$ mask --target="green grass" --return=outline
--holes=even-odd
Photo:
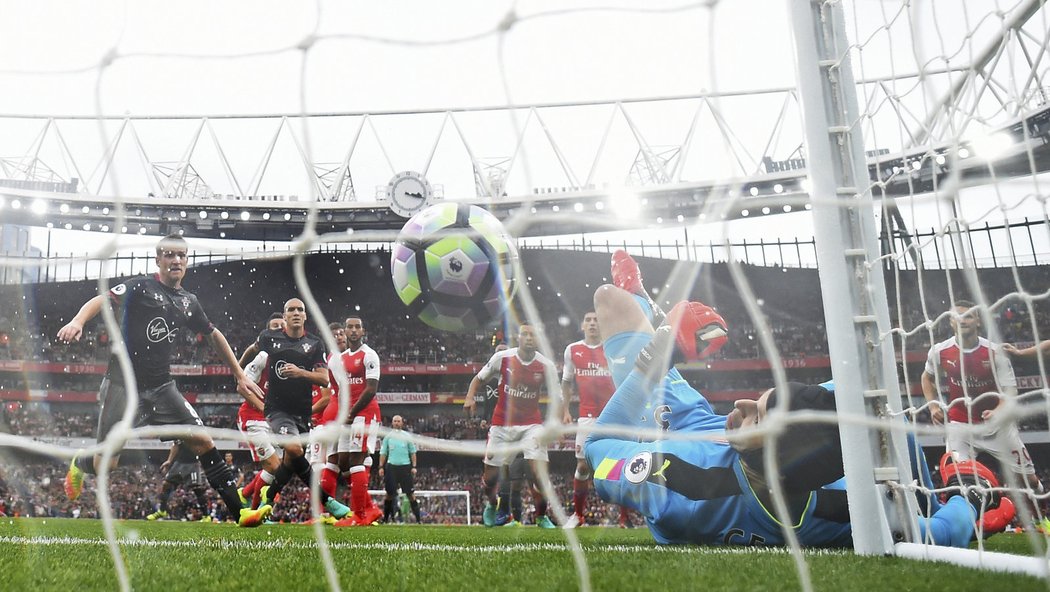
[[[561,531],[542,531],[534,527],[485,529],[477,527],[382,526],[366,528],[325,528],[343,590],[467,591],[484,590],[573,590],[578,588],[577,575]],[[184,590],[323,590],[327,583],[311,526],[275,525],[249,530],[226,524],[128,521],[117,523],[118,536],[129,540],[121,547],[134,589],[173,592]],[[781,550],[728,549],[712,547],[661,547],[654,544],[645,529],[577,529],[585,550],[594,590],[799,590],[793,558]],[[41,519],[0,520],[0,590],[114,590],[118,583],[100,522],[91,520]],[[945,564],[921,563],[886,557],[858,557],[846,552],[806,552],[815,589],[839,592],[878,590],[1024,591],[1049,589],[1046,581],[1029,577],[968,570]],[[986,549],[1033,555],[1028,539],[1018,535],[998,535],[987,542]]]

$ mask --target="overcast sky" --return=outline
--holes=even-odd
[[[781,89],[795,86],[793,53],[786,1],[738,0],[717,2],[550,1],[518,2],[321,2],[317,4],[269,2],[0,2],[0,114],[152,116],[396,111],[609,100]],[[909,4],[868,1],[848,4],[847,32],[861,51],[854,56],[856,78],[902,77],[889,85],[919,112],[945,89],[933,75],[918,88],[909,74],[964,63],[994,34],[1001,21],[960,0],[939,0]],[[625,113],[652,147],[680,144],[695,117],[699,124],[682,169],[684,179],[740,178],[752,173],[763,153],[779,159],[791,156],[801,139],[793,102],[775,139],[784,93],[721,98],[716,105],[727,124],[723,129],[694,100],[625,106]],[[428,175],[450,198],[473,197],[473,177],[463,164],[464,144],[441,115],[373,117],[374,129],[364,129],[352,163],[358,195],[369,199],[397,170],[421,170],[435,152]],[[626,118],[603,106],[546,110],[543,120],[576,177],[585,178],[592,167],[602,183],[622,182],[639,146]],[[523,153],[507,183],[518,191],[570,184],[540,126],[525,127],[525,114],[502,112],[460,115],[466,146],[480,158],[513,154],[523,128]],[[214,123],[222,146],[244,186],[252,178],[277,125],[273,119]],[[296,126],[316,162],[339,162],[361,118],[316,120],[306,131]],[[151,161],[178,161],[184,154],[198,121],[137,123]],[[286,134],[274,151],[275,172],[268,172],[259,193],[295,193],[302,182],[302,163]],[[91,179],[103,152],[97,124],[89,122],[60,122],[85,178]],[[876,91],[862,91],[861,102],[880,119],[876,144],[898,150],[909,127]],[[0,156],[22,156],[42,126],[42,121],[0,119]],[[810,233],[805,214],[763,225],[743,223],[732,234],[789,238]],[[202,141],[195,164],[218,193],[233,192],[214,160],[215,147]],[[134,193],[145,186],[145,167],[128,167],[101,185],[104,193]],[[938,223],[936,213],[921,205],[906,209],[920,228]],[[68,170],[53,140],[41,152],[51,166]],[[721,229],[699,224],[691,238],[721,234]],[[1030,184],[1001,191],[998,195],[1032,195]],[[601,163],[594,157],[609,126]],[[973,217],[986,213],[984,203],[975,203]],[[996,3],[1005,14],[1018,3]],[[120,122],[104,125],[110,139]]]

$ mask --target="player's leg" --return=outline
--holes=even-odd
[[[507,445],[515,441],[509,427],[503,426],[490,426],[483,465],[482,485],[485,504],[483,515],[483,524],[490,527],[495,526],[497,513],[498,501],[497,492],[501,468],[512,461],[513,455],[505,449]]]
[[[631,256],[624,250],[618,250],[612,254],[611,263],[611,275],[613,284],[631,295],[651,326],[659,326],[665,317],[663,312],[655,303],[645,290],[641,273],[637,264]]]
[[[108,378],[104,378],[101,384],[98,395],[101,405],[96,432],[96,440],[101,443],[108,435],[114,426],[122,419],[126,404],[125,390],[122,386],[114,385]],[[92,456],[77,456],[71,459],[64,481],[64,490],[68,499],[72,501],[76,500],[82,491],[84,476],[88,474],[96,474],[102,458],[100,454]],[[114,455],[109,470],[115,469],[120,455]]]
[[[513,462],[509,465],[505,465],[499,468],[498,486],[497,507],[496,516],[494,525],[503,525],[513,520],[512,506],[512,479],[510,474],[513,466]]]
[[[541,440],[543,427],[539,425],[530,425],[525,428],[522,440],[524,458],[528,461],[531,468],[533,491],[533,496],[536,514],[536,523],[540,528],[551,529],[555,527],[547,514],[548,508],[548,502],[537,479],[539,475],[548,474],[549,464],[549,456],[547,446]]]
[[[211,437],[201,429],[204,425],[194,408],[188,403],[176,387],[173,380],[162,385],[145,391],[140,395],[142,408],[152,410],[149,418],[150,424],[163,425],[185,425],[191,434],[183,439],[184,444],[198,457],[208,482],[223,500],[232,515],[239,516],[242,505],[236,486],[236,474],[217,450]]]
[[[417,523],[421,523],[421,514],[418,500],[415,495],[414,482],[414,478],[411,465],[403,465],[399,468],[398,485],[401,490],[408,499],[410,508]]]
[[[1037,498],[1045,492],[1043,484],[1037,475],[1034,464],[1015,424],[1009,424],[986,436],[977,439],[976,446],[992,454],[998,461],[1003,470],[1010,470],[1029,491],[1012,493],[1014,504],[1017,508],[1025,507],[1030,515],[1032,526],[1046,533],[1050,532],[1050,521],[1040,510]],[[1024,515],[1020,511],[1017,515]]]
[[[349,436],[340,439],[339,452],[346,455],[346,463],[349,467],[348,474],[348,483],[350,487],[350,508],[353,513],[352,520],[336,524],[340,526],[367,526],[375,523],[383,517],[383,512],[374,503],[368,490],[370,475],[369,467],[366,462],[374,451],[378,440],[378,418],[367,418],[363,416],[356,416],[351,423]]]
[[[974,531],[974,522],[977,517],[977,512],[965,497],[957,495],[949,499],[936,513],[929,517],[920,516],[919,521],[921,541],[930,541],[935,545],[959,547],[967,547],[973,537]]]
[[[253,510],[261,505],[261,489],[265,486],[272,485],[275,474],[282,461],[281,457],[273,443],[269,424],[264,421],[254,420],[245,423],[243,431],[246,435],[253,458],[260,465],[260,469],[249,483],[239,491],[243,498],[250,500],[250,506]]]
[[[596,418],[580,417],[577,421],[577,431],[575,439],[575,455],[577,462],[573,482],[573,515],[566,527],[573,527],[585,525],[585,512],[590,486],[591,472],[584,455],[584,448],[587,437]]]
[[[151,521],[166,518],[168,515],[167,509],[171,497],[175,491],[175,483],[166,477],[162,482],[158,492],[157,500],[154,505],[154,512],[148,515],[146,519]]]
[[[394,517],[394,507],[397,496],[398,489],[397,476],[394,474],[395,470],[395,465],[387,464],[383,469],[384,486],[386,494],[384,500],[383,517],[383,521],[388,523],[392,521]]]
[[[507,476],[508,480],[508,494],[510,501],[509,505],[513,521],[509,524],[515,524],[520,525],[524,519],[523,491],[525,483],[529,480],[529,466],[524,457],[519,455],[514,460],[508,468]]]

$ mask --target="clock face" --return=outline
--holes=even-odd
[[[433,194],[430,185],[422,174],[412,171],[406,171],[396,174],[388,185],[390,200],[390,210],[402,217],[409,218],[429,205]]]

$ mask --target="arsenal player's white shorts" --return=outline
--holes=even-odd
[[[575,458],[583,460],[585,457],[583,449],[588,436],[592,430],[597,418],[591,417],[581,417],[577,419],[578,430],[575,439]]]
[[[484,464],[492,466],[499,466],[510,465],[519,452],[523,453],[525,459],[548,461],[548,451],[546,446],[541,443],[542,426],[538,424],[530,425],[506,426],[490,426]]]
[[[326,453],[327,444],[321,440],[318,433],[323,426],[319,425],[311,428],[309,436],[309,448],[307,452],[308,459],[311,465],[321,465],[325,463],[327,457]]]
[[[969,430],[970,424],[951,421],[947,425],[946,448],[958,461],[975,459],[979,451],[985,451],[995,456],[1004,467],[1008,467],[1017,474],[1028,475],[1036,474],[1034,464],[1020,436],[1018,428],[1013,423],[996,430],[989,424],[973,424],[973,431]]]
[[[263,420],[238,420],[238,427],[248,444],[254,462],[260,462],[275,454],[276,450],[271,440],[272,432],[267,421]]]
[[[338,452],[365,452],[373,455],[377,450],[378,430],[382,420],[378,417],[355,416],[350,425],[350,434],[344,433],[340,435],[337,448]]]

